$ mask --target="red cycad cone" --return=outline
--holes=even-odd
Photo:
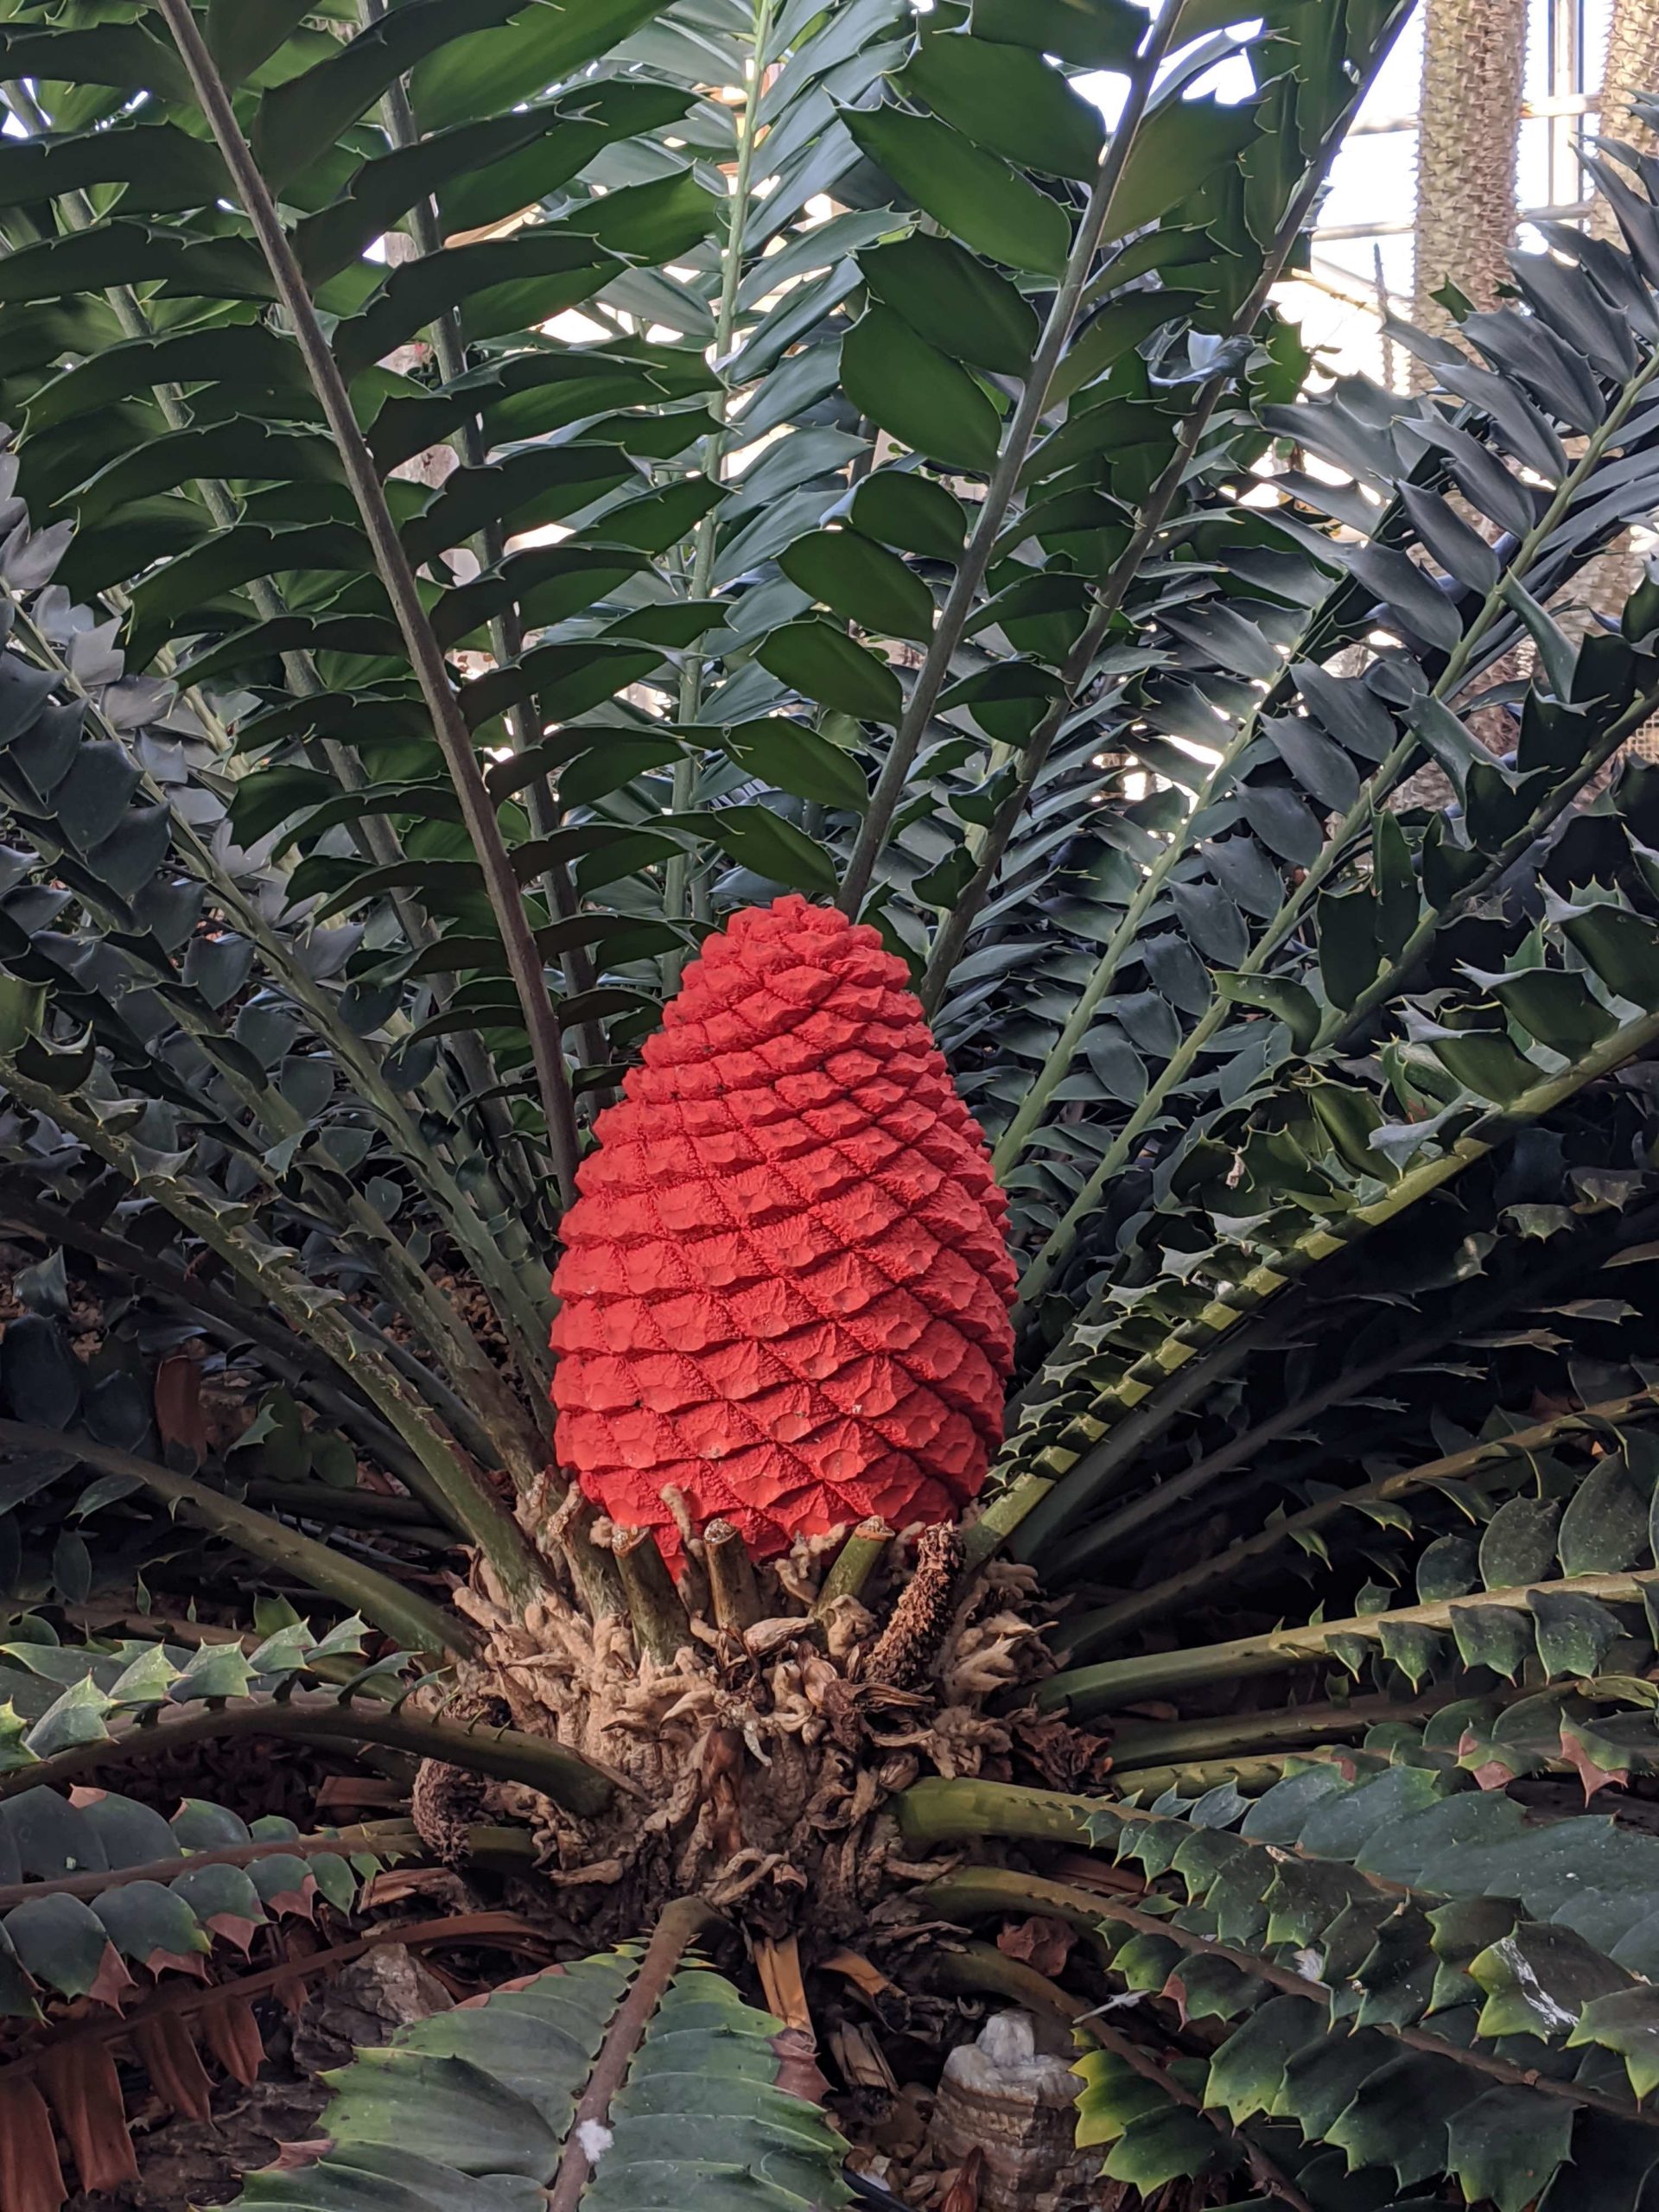
[[[874,1513],[897,1526],[950,1519],[977,1491],[1002,1430],[1003,1386],[1013,1361],[1006,1208],[976,1125],[957,1096],[899,961],[883,950],[876,931],[794,895],[740,914],[706,942],[616,1104],[601,1114],[563,1232],[566,1249],[555,1277],[558,1456],[593,1503],[622,1525],[653,1527],[671,1560],[679,1543],[664,1488],[678,1486],[699,1525],[719,1515],[734,1521],[757,1556]]]

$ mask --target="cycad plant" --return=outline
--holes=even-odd
[[[1128,0],[16,0],[0,12],[0,403],[10,423],[0,671],[0,1217],[29,1256],[3,1340],[8,1834],[49,1834],[72,1779],[238,1733],[363,1744],[423,1758],[412,1812],[428,1848],[462,1859],[481,1820],[516,1818],[597,1956],[428,2024],[341,2077],[323,2157],[253,2180],[249,2200],[298,2207],[831,2203],[843,2186],[804,2046],[695,1957],[735,1924],[822,2015],[849,1942],[941,2034],[966,1993],[1046,2011],[1077,2037],[1081,2143],[1117,2183],[1317,2207],[1440,2196],[1635,2208],[1653,2171],[1658,1849],[1637,1812],[1656,1756],[1652,1294],[1659,978],[1659,783],[1601,772],[1659,703],[1659,584],[1586,610],[1576,580],[1659,496],[1659,176],[1617,141],[1586,152],[1623,242],[1552,228],[1500,307],[1413,346],[1433,387],[1413,399],[1320,375],[1273,307],[1340,140],[1410,1]],[[19,1847],[27,1929],[0,2002],[91,1995],[133,1840],[100,1872]],[[1080,1935],[1065,1987],[971,1932],[1036,1915]],[[6,2184],[34,2212],[53,2124],[29,2075],[0,2088],[32,2131]],[[1432,763],[1456,795],[1437,810],[1398,797]],[[167,1971],[156,1919],[130,1955]]]

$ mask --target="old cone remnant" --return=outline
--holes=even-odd
[[[874,1514],[896,1528],[950,1520],[977,1491],[1001,1432],[1003,1388],[1013,1361],[1006,1209],[976,1126],[958,1097],[899,961],[883,950],[876,931],[795,895],[741,913],[707,940],[615,1105],[599,1116],[555,1281],[558,1456],[594,1503],[620,1525],[652,1528],[674,1560],[680,1535],[664,1491],[678,1491],[698,1525],[718,1515],[735,1523],[756,1558]]]

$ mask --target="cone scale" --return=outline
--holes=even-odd
[[[615,1104],[601,1113],[563,1230],[565,1249],[554,1279],[557,1457],[592,1503],[621,1525],[652,1527],[672,1561],[679,1538],[664,1491],[678,1488],[699,1526],[718,1515],[734,1522],[757,1557],[875,1514],[897,1527],[953,1519],[978,1491],[1001,1433],[1004,1388],[1013,1359],[1006,1209],[977,1127],[958,1097],[899,961],[885,951],[874,930],[794,896],[741,913],[705,942]]]

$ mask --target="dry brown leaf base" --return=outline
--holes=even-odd
[[[995,1560],[961,1580],[954,1535],[935,1529],[908,1547],[897,1544],[860,1598],[839,1596],[814,1615],[832,1547],[806,1544],[758,1569],[759,1618],[741,1634],[690,1608],[688,1637],[666,1664],[642,1651],[626,1613],[594,1621],[572,1601],[550,1594],[518,1618],[480,1575],[459,1598],[484,1634],[483,1654],[465,1669],[463,1695],[499,1700],[515,1728],[554,1738],[618,1775],[623,1785],[602,1816],[580,1819],[516,1784],[488,1784],[490,1807],[534,1827],[548,1877],[569,1892],[572,1914],[594,1944],[639,1931],[672,1897],[697,1892],[759,1934],[798,1934],[813,1957],[904,1916],[903,1892],[944,1868],[906,1859],[887,1801],[923,1775],[1010,1777],[1019,1764],[1060,1784],[1084,1780],[1100,1751],[1096,1739],[1020,1713],[1018,1692],[1051,1670],[1041,1632],[1047,1622],[1030,1569]],[[480,1814],[479,1784],[448,1770],[424,1775],[418,1813],[435,1848],[450,1847]],[[683,1594],[699,1582],[695,1559]]]

